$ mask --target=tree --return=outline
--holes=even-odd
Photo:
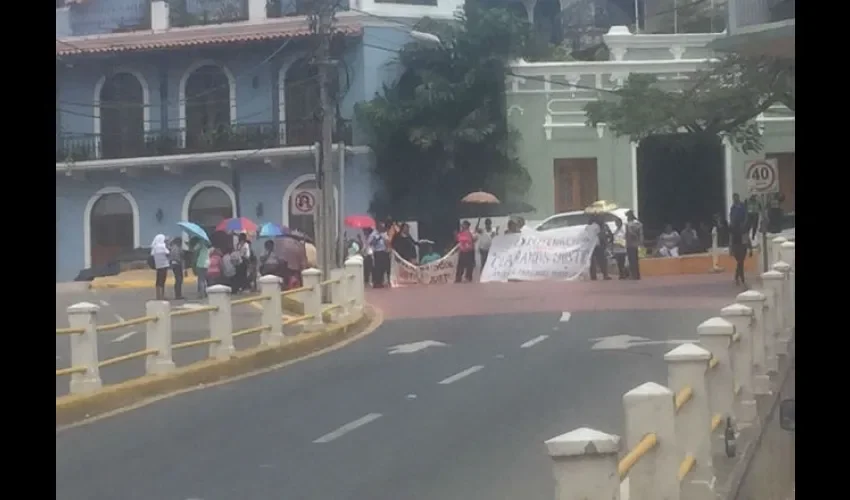
[[[436,46],[415,42],[406,45],[399,52],[397,62],[403,70],[403,76],[395,83],[388,85],[372,100],[357,106],[355,115],[367,131],[369,144],[375,155],[375,174],[383,185],[383,191],[373,202],[371,210],[379,215],[428,219],[437,224],[455,217],[456,202],[467,192],[482,189],[492,192],[502,199],[521,197],[530,185],[530,178],[516,157],[513,150],[516,134],[507,127],[504,100],[505,81],[510,61],[528,55],[536,59],[545,55],[545,47],[532,37],[528,22],[503,9],[484,8],[469,0],[455,23],[441,23],[426,18],[417,25],[417,30],[438,35],[442,43]]]
[[[683,131],[698,136],[726,137],[738,149],[746,153],[757,152],[762,148],[760,132],[753,119],[777,103],[785,104],[793,113],[795,108],[794,75],[794,60],[763,57],[747,57],[733,54],[724,56],[704,70],[697,72],[684,82],[671,83],[659,81],[656,75],[632,74],[621,88],[612,91],[604,98],[586,105],[587,122],[591,127],[603,122],[616,136],[627,136],[637,141],[652,135],[671,134]]]

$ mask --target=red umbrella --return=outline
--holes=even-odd
[[[375,228],[376,224],[375,220],[371,217],[367,215],[353,215],[345,217],[344,222],[347,227],[359,229],[370,228]]]
[[[216,226],[216,231],[233,232],[239,232],[256,233],[258,228],[256,224],[249,219],[242,217],[234,218],[225,219]]]
[[[482,191],[476,191],[468,194],[461,199],[461,203],[484,204],[499,204],[500,200],[494,195],[490,193]]]

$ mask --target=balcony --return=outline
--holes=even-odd
[[[147,132],[137,138],[122,136],[110,136],[106,134],[69,134],[57,135],[56,158],[57,163],[144,157],[265,149],[312,145],[320,139],[320,127],[314,119],[297,122],[276,122],[241,124],[230,126],[222,126],[214,130],[197,134],[189,133],[184,129],[170,129]],[[352,143],[351,121],[339,120],[334,138],[335,142]]]

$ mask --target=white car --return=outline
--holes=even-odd
[[[546,219],[534,228],[538,231],[544,231],[567,227],[587,225],[591,216],[583,211],[572,211],[553,215]],[[609,212],[601,214],[601,215],[613,233],[616,229],[615,219],[619,218],[624,224],[628,221],[625,214],[630,210],[627,208],[619,208]]]

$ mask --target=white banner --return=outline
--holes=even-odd
[[[521,233],[496,236],[493,240],[486,263],[481,275],[480,282],[505,282],[509,280],[524,281],[559,280],[576,280],[589,270],[592,252],[598,241],[595,226],[575,226],[541,232],[526,230]]]
[[[409,262],[402,258],[397,252],[393,251],[392,256],[392,263],[391,282],[392,286],[423,284],[423,285],[453,283],[458,263],[458,250],[455,246],[450,252],[438,260],[422,265],[417,265]]]

